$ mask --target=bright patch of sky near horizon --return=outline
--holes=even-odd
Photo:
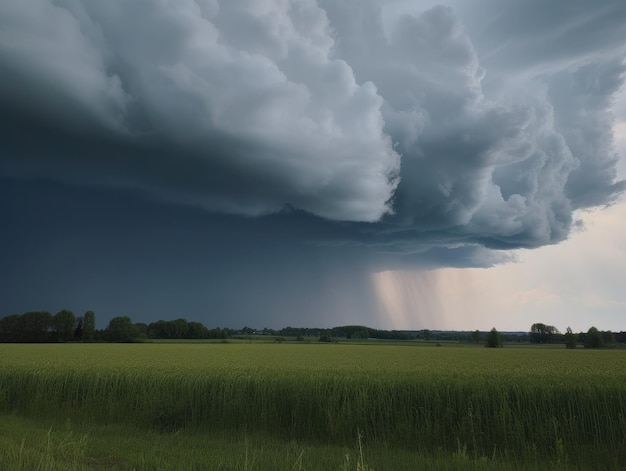
[[[626,271],[626,203],[621,202],[607,209],[590,211],[580,216],[586,228],[573,234],[569,240],[557,245],[516,252],[517,262],[496,266],[488,269],[466,268],[444,268],[425,272],[395,271],[377,273],[372,276],[373,285],[381,303],[382,323],[392,325],[397,329],[425,328],[447,330],[489,330],[492,326],[502,330],[527,330],[534,321],[553,325],[563,332],[569,326],[575,331],[585,331],[594,324],[603,330],[624,331],[624,315],[626,311],[626,292],[623,288]]]
[[[373,274],[371,278],[373,289],[380,305],[381,325],[392,325],[394,329],[488,330],[492,327],[512,331],[529,329],[533,322],[541,322],[553,325],[563,332],[569,325],[575,332],[584,331],[594,325],[601,329],[617,331],[626,330],[626,291],[623,284],[626,279],[626,200],[623,196],[618,202],[606,209],[601,208],[578,213],[583,228],[572,233],[568,240],[559,244],[536,249],[515,251],[516,262],[488,268],[444,268],[427,271],[386,271]],[[615,148],[621,158],[618,167],[619,178],[626,178],[626,92],[622,90],[615,100],[616,123],[614,127]]]

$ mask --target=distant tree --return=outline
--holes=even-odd
[[[502,348],[503,345],[502,338],[501,334],[497,331],[495,327],[491,329],[491,330],[487,335],[486,343],[486,347],[491,348]]]
[[[119,316],[110,320],[107,330],[106,335],[107,340],[117,342],[129,342],[138,337],[138,332],[136,327],[132,322],[130,318],[126,316]]]
[[[420,332],[419,337],[420,337],[424,340],[430,340],[432,335],[430,330],[428,329],[422,329]]]
[[[93,341],[95,336],[95,315],[93,311],[90,310],[85,312],[83,316],[83,328],[82,337],[83,341]]]
[[[140,322],[138,323],[134,323],[135,329],[136,327],[137,336],[138,338],[142,338],[143,339],[147,338],[148,325],[145,323]]]
[[[545,324],[541,323],[533,323],[530,330],[530,343],[540,343],[544,340],[545,332]]]
[[[578,341],[578,335],[574,333],[570,327],[567,327],[566,332],[564,336],[566,348],[569,349],[575,349]]]
[[[171,338],[181,339],[186,337],[188,330],[188,321],[184,318],[179,318],[171,322],[173,327],[173,333]]]
[[[227,334],[226,329],[220,329],[219,327],[215,327],[215,328],[208,330],[207,337],[207,338],[216,339],[223,339],[227,338]]]
[[[149,338],[162,338],[162,324],[165,322],[161,320],[154,322],[152,322],[148,325],[147,334]]]
[[[560,334],[557,328],[553,326],[540,323],[536,323],[531,326],[530,335],[530,343],[550,343],[555,341]]]
[[[83,337],[83,326],[84,322],[82,317],[77,317],[76,320],[76,326],[74,332],[74,338],[72,338],[76,341],[82,341]]]
[[[472,332],[469,337],[469,341],[473,343],[480,343],[481,339],[481,334],[479,330],[476,330]]]
[[[68,341],[73,340],[74,336],[75,324],[76,320],[75,316],[73,312],[69,310],[61,310],[52,318],[52,323],[58,335],[58,339],[61,341]]]
[[[604,346],[604,341],[602,333],[595,327],[591,327],[588,331],[586,335],[585,344],[584,343],[585,348],[600,348]]]
[[[616,343],[616,339],[615,336],[612,331],[608,330],[610,331],[603,331],[602,334],[603,338],[603,342],[605,346],[611,345]]]
[[[146,335],[151,338],[176,339],[189,338],[203,338],[194,335],[198,335],[194,333],[197,329],[197,322],[191,327],[185,318],[180,318],[175,320],[161,320],[152,323],[147,326]]]
[[[364,339],[364,340],[369,338],[369,330],[365,327],[363,327],[351,333],[349,338],[356,339]]]
[[[319,342],[332,342],[332,331],[331,329],[320,332]]]
[[[27,312],[19,316],[19,321],[17,326],[18,330],[17,335],[17,341],[24,342],[44,342],[49,340],[49,330],[52,325],[52,316],[49,312],[43,311],[35,311],[31,312]]]
[[[233,329],[224,327],[226,328],[222,328],[220,334],[220,338],[224,339],[232,337],[237,334],[237,331]]]
[[[415,335],[408,331],[400,331],[392,330],[390,333],[390,337],[391,339],[400,340],[415,340]]]
[[[22,322],[21,321],[21,315],[17,314],[12,315],[8,315],[0,319],[0,342],[14,342],[19,341],[19,334]]]
[[[199,322],[192,321],[187,323],[187,329],[186,338],[193,339],[203,339],[209,337],[209,332],[207,328],[203,324]]]
[[[528,333],[524,333],[513,332],[509,333],[503,333],[503,341],[507,343],[510,342],[516,342],[520,343],[525,342],[529,342],[530,337]]]

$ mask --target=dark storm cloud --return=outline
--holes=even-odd
[[[401,180],[394,199],[395,215],[386,217],[381,225],[390,244],[392,239],[407,252],[422,251],[438,243],[497,248],[534,247],[563,240],[570,233],[573,209],[611,202],[624,188],[624,182],[615,182],[616,157],[612,148],[611,97],[622,87],[624,67],[624,45],[611,38],[593,43],[594,56],[590,57],[588,48],[579,52],[577,64],[573,59],[575,48],[570,45],[560,54],[568,57],[567,69],[538,67],[542,60],[519,60],[525,75],[503,63],[494,66],[498,82],[490,96],[481,86],[489,72],[479,65],[479,53],[452,8],[436,6],[419,14],[401,15],[385,30],[377,2],[323,2],[337,33],[337,54],[351,64],[358,80],[372,80],[385,100],[383,111],[386,132],[391,135],[402,158]],[[510,9],[500,6],[480,11],[496,12],[501,21],[514,21],[518,6]],[[598,13],[588,7],[566,21],[594,25],[583,19]],[[493,41],[505,46],[508,41],[494,33]],[[549,43],[538,54],[551,48],[557,56],[558,45]],[[380,60],[372,61],[364,50],[375,51]],[[536,30],[529,24],[527,41],[532,41]],[[366,50],[359,44],[362,37],[368,37]],[[556,20],[552,24],[553,32],[562,26]],[[352,12],[356,9],[362,10],[356,20]]]
[[[1,5],[2,106],[8,134],[16,134],[33,125],[28,135],[48,151],[45,158],[38,149],[21,145],[26,136],[12,142],[9,157],[34,164],[60,158],[75,171],[93,177],[92,166],[99,167],[97,178],[106,185],[140,186],[155,194],[203,206],[210,210],[253,215],[266,214],[291,206],[331,219],[373,221],[390,211],[389,202],[396,185],[399,162],[390,138],[383,133],[380,109],[383,102],[372,83],[357,84],[348,63],[329,57],[333,46],[324,12],[312,2],[217,2],[166,2],[140,1],[122,5],[118,2],[29,0]]]
[[[623,191],[623,182],[614,183],[617,175],[616,169],[619,158],[613,147],[613,135],[614,115],[609,111],[613,100],[613,90],[618,90],[623,82],[626,68],[623,63],[612,62],[608,63],[585,65],[569,75],[562,71],[550,80],[549,96],[555,105],[555,127],[564,137],[573,153],[578,157],[579,165],[568,178],[566,193],[576,207],[606,204],[617,191]]]
[[[616,158],[612,143],[611,97],[623,86],[625,13],[621,2],[558,2],[548,8],[537,2],[480,2],[483,19],[468,13],[467,6],[435,7],[400,15],[389,25],[383,24],[382,5],[370,0],[319,0],[131,2],[25,0],[0,4],[0,115],[4,134],[3,176],[53,178],[72,183],[133,190],[158,200],[201,207],[209,212],[263,217],[262,230],[256,220],[242,219],[243,232],[268,234],[268,245],[282,237],[324,251],[339,247],[353,258],[370,260],[375,269],[415,266],[487,266],[509,258],[489,250],[554,244],[568,237],[575,209],[611,203],[625,186],[616,180]],[[238,231],[224,230],[224,239]]]

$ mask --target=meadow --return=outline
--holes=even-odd
[[[284,343],[168,344],[0,344],[0,469],[275,469],[319,470],[485,469],[621,469],[626,460],[626,351],[618,350],[452,347],[417,346],[413,344],[328,344]]]

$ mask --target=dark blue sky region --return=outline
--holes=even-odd
[[[211,326],[258,326],[259,320],[270,326],[287,326],[295,319],[330,326],[336,318],[375,323],[375,300],[367,295],[367,279],[361,263],[339,248],[319,247],[305,239],[302,233],[313,234],[309,215],[297,214],[278,225],[269,218],[243,218],[236,216],[209,214],[201,209],[155,202],[127,191],[115,192],[106,189],[86,188],[52,182],[1,180],[2,220],[6,222],[0,254],[3,270],[2,296],[5,312],[21,312],[25,310],[72,308],[79,313],[97,306],[97,311],[109,315],[130,315],[136,322],[179,317],[199,319]]]

